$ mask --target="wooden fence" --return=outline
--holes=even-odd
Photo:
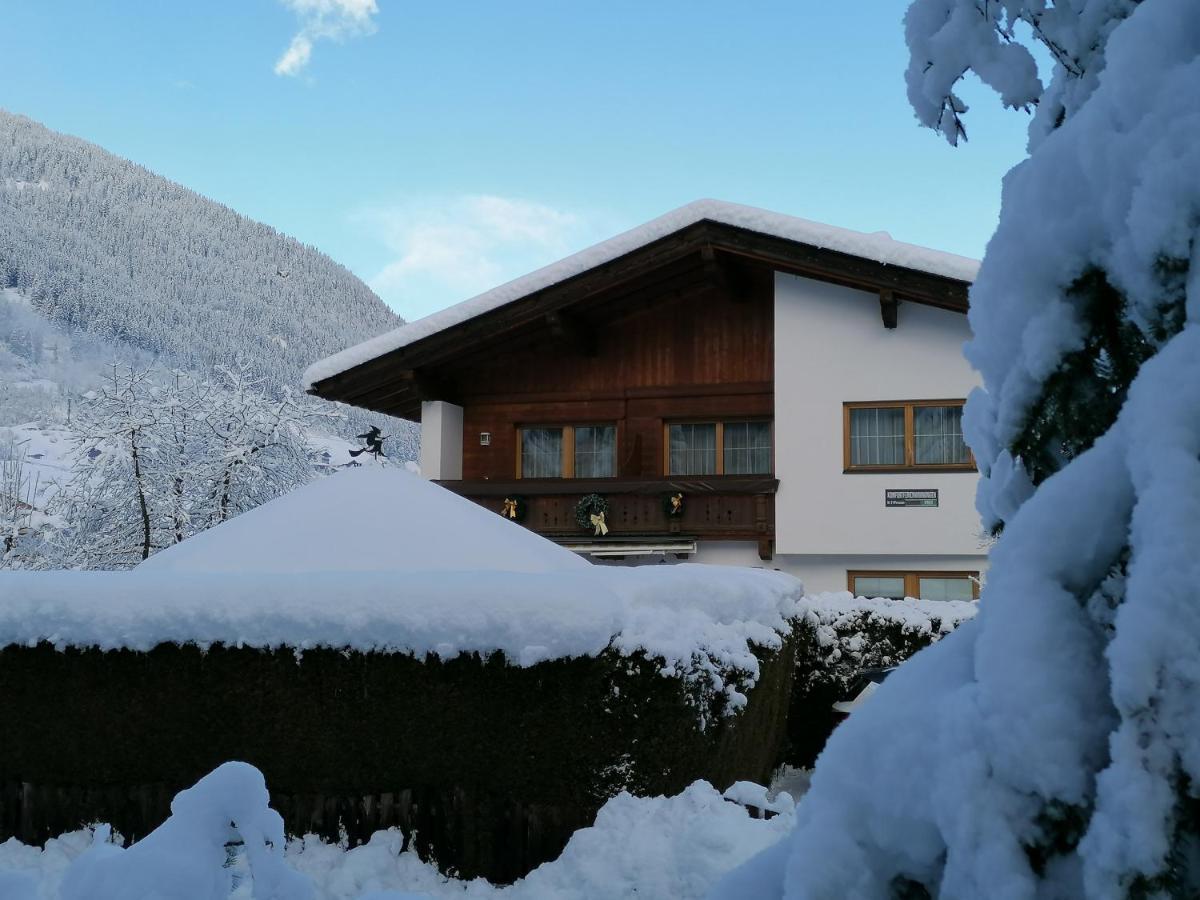
[[[700,777],[722,787],[741,779],[764,781],[781,751],[793,672],[792,647],[762,657],[762,674],[746,709],[731,717],[695,707],[699,697],[646,659],[606,653],[594,658],[548,661],[526,668],[510,666],[500,656],[415,659],[401,654],[278,650],[162,645],[148,652],[57,649],[43,645],[0,649],[0,841],[12,836],[31,844],[95,821],[109,822],[129,840],[142,837],[165,819],[174,794],[226,760],[244,760],[262,770],[289,835],[314,834],[359,843],[381,828],[399,827],[424,859],[434,859],[445,872],[508,883],[558,855],[573,831],[590,823],[603,802],[624,788],[641,794],[672,794]],[[698,726],[701,711],[710,714],[706,729]]]

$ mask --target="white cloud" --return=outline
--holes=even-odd
[[[489,195],[469,195],[436,202],[409,203],[363,211],[357,218],[380,237],[392,257],[368,282],[373,289],[405,318],[415,319],[543,266],[605,236],[602,224],[547,205],[526,200]]]
[[[342,40],[348,37],[373,33],[375,29],[374,17],[378,12],[377,0],[279,0],[283,5],[293,11],[300,19],[300,30],[296,33],[288,47],[277,61],[274,70],[277,75],[295,76],[301,72],[310,61],[314,42],[321,39]]]

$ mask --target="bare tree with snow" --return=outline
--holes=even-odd
[[[208,380],[183,372],[114,365],[104,386],[84,396],[74,417],[77,443],[71,478],[57,493],[52,509],[58,526],[47,534],[36,564],[44,568],[129,568],[161,549],[256,506],[311,479],[315,472],[309,438],[311,427],[337,414],[324,405],[283,392],[279,397],[244,367],[223,367]]]

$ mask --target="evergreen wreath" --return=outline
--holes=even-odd
[[[663,495],[663,508],[665,515],[669,518],[681,518],[684,512],[684,494],[680,491],[668,492]]]
[[[601,495],[593,493],[582,497],[575,507],[575,515],[577,524],[581,529],[591,531],[596,530],[596,525],[592,520],[592,516],[603,516],[606,520],[609,509],[608,501]]]
[[[527,515],[528,507],[526,500],[523,496],[517,495],[510,495],[505,498],[501,506],[500,513],[503,517],[519,523],[524,521]]]

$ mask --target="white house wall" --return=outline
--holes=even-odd
[[[419,462],[422,475],[429,479],[460,480],[462,476],[463,442],[463,407],[441,401],[422,401],[421,436]]]
[[[843,402],[964,398],[979,381],[960,352],[969,335],[966,315],[912,303],[900,303],[897,329],[883,327],[877,295],[786,274],[775,275],[775,472],[781,483],[776,501],[776,552],[779,556],[846,557],[882,570],[883,557],[908,559],[910,568],[980,568],[984,558],[974,501],[975,473],[844,473]],[[884,508],[885,489],[931,489],[939,490],[938,508]],[[846,565],[840,563],[839,589],[844,589]]]

